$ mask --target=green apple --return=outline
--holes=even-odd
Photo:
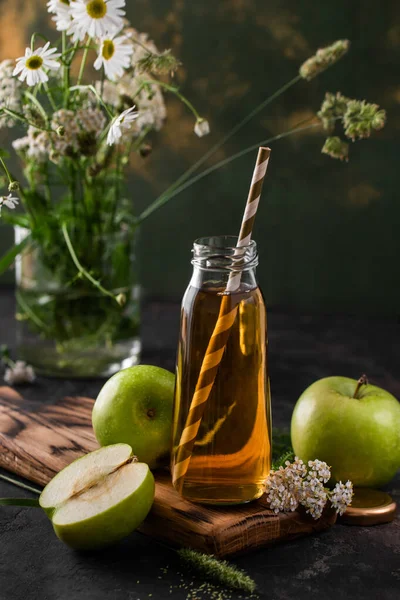
[[[97,549],[114,543],[128,535],[140,525],[147,515],[153,503],[155,486],[153,476],[147,464],[139,463],[132,453],[132,448],[126,444],[116,444],[93,452],[73,462],[54,477],[42,491],[39,501],[40,505],[45,511],[52,522],[55,533],[60,539],[72,548],[82,550]]]
[[[128,443],[140,460],[148,464],[151,469],[167,464],[171,447],[173,402],[175,378],[173,374],[159,367],[144,365],[139,365],[121,371],[110,378],[103,387],[98,396],[93,409],[92,418],[93,427],[97,440],[101,446],[117,443]]]
[[[293,448],[296,455],[304,461],[317,459],[325,461],[331,466],[332,481],[342,481],[351,480],[355,486],[364,486],[377,487],[385,484],[392,479],[400,465],[400,405],[396,398],[381,388],[368,384],[367,380],[362,378],[358,381],[343,377],[329,377],[320,380],[308,387],[300,397],[294,409],[291,424],[291,435]]]

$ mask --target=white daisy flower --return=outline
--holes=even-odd
[[[50,0],[47,4],[48,10],[49,13],[53,13],[55,15],[52,19],[56,24],[56,29],[59,31],[65,31],[70,27],[72,18],[70,12],[70,0]]]
[[[25,55],[26,56],[16,59],[17,64],[13,72],[14,76],[19,75],[19,81],[26,81],[28,86],[33,86],[39,83],[47,82],[49,78],[45,70],[46,69],[55,71],[59,69],[60,64],[57,60],[61,55],[56,48],[50,48],[50,42],[47,42],[43,48],[41,47],[34,51],[30,48],[26,48]]]
[[[124,73],[125,69],[129,68],[133,51],[132,45],[126,43],[127,39],[126,36],[121,36],[117,37],[103,37],[100,41],[101,43],[98,57],[94,64],[94,68],[99,71],[103,65],[108,80],[114,81],[119,78],[121,78]]]
[[[75,0],[70,6],[70,13],[72,17],[72,24],[68,31],[68,33],[73,35],[75,40],[82,40],[87,33],[91,37],[103,37],[111,33],[115,33],[123,27],[125,12],[123,8],[126,4],[125,0]]]
[[[3,205],[7,206],[8,208],[13,210],[19,202],[17,198],[13,197],[11,193],[7,196],[0,196],[0,213],[1,215],[1,210]]]
[[[107,139],[107,144],[111,146],[120,140],[123,134],[122,129],[130,129],[131,123],[137,119],[139,114],[135,109],[135,105],[122,113],[112,121],[108,134]]]

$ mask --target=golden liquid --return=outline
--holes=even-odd
[[[230,333],[212,390],[206,404],[203,416],[181,492],[184,497],[196,502],[216,504],[235,504],[249,501],[262,496],[264,482],[269,474],[271,462],[271,431],[269,383],[267,369],[266,326],[266,310],[259,288],[247,289],[243,286],[239,291],[230,295],[231,307],[238,306],[237,316]],[[178,350],[173,433],[172,469],[176,458],[176,452],[195,389],[204,356],[218,317],[222,296],[219,289],[200,289],[189,286],[183,301],[181,320],[181,336]]]

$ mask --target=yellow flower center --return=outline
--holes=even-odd
[[[40,56],[36,55],[32,56],[26,60],[26,67],[30,69],[31,70],[36,70],[40,69],[43,64],[43,60]]]
[[[86,5],[88,15],[94,19],[101,19],[106,15],[107,11],[107,3],[103,0],[92,0]]]
[[[102,55],[105,60],[110,60],[114,54],[115,52],[115,46],[112,40],[104,40],[102,50]]]

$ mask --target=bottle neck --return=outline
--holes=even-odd
[[[204,270],[194,266],[190,285],[202,289],[218,289],[218,291],[226,290],[229,280],[229,274],[211,270]],[[239,290],[241,291],[255,289],[257,286],[256,272],[254,268],[241,273]]]
[[[193,248],[193,256],[192,263],[194,268],[191,281],[191,285],[198,288],[218,289],[220,291],[226,290],[230,292],[249,290],[257,287],[256,274],[256,267],[258,263],[257,247],[253,240],[248,246],[237,247],[237,238],[230,236],[219,236],[221,237],[201,238],[195,241]]]

